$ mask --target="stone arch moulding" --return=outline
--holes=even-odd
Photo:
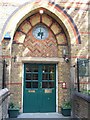
[[[26,15],[28,17],[27,15],[31,13],[31,12],[37,10],[35,9],[43,8],[49,11],[59,18],[60,20],[66,28],[68,32],[70,39],[70,44],[81,44],[80,36],[77,28],[72,18],[68,15],[66,11],[64,10],[57,4],[56,5],[46,1],[45,0],[43,4],[43,2],[39,0],[40,1],[35,2],[27,3],[23,5],[19,8],[13,13],[11,15],[6,22],[3,28],[2,33],[3,33],[2,35],[2,39],[3,41],[3,36],[8,32],[10,33],[11,37],[11,42],[13,41],[13,37],[16,29],[18,25],[18,23],[19,25],[21,21],[22,22]]]

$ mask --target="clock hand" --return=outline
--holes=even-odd
[[[38,36],[42,35],[41,34],[41,27],[39,33],[38,31]]]
[[[40,34],[41,32],[41,27],[40,29]]]
[[[41,27],[40,30],[40,35],[42,40],[43,34],[43,32],[41,32]]]
[[[43,36],[43,32],[41,32],[41,40]]]

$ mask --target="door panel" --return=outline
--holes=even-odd
[[[48,90],[47,93],[44,89],[42,95],[42,96],[43,100],[42,98],[42,106],[44,107],[41,107],[41,111],[44,112],[55,112],[56,107],[54,97],[55,94],[53,89],[52,92]]]
[[[29,113],[32,112],[55,112],[56,110],[56,82],[55,78],[56,80],[56,68],[55,64],[32,64],[26,63],[28,64],[24,64],[24,89],[22,90],[24,90],[23,94],[24,92],[23,103],[23,112]]]

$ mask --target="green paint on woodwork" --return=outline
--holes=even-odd
[[[27,63],[25,64],[24,65],[24,87],[23,91],[24,89],[23,96],[23,112],[26,113],[43,112],[55,112],[56,110],[56,79],[55,81],[56,77],[56,65],[54,64],[31,64]]]

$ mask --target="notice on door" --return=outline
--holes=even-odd
[[[52,90],[51,89],[49,90],[50,89],[45,89],[45,93],[52,93]]]

